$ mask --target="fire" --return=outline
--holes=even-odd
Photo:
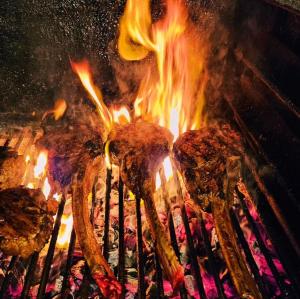
[[[57,243],[58,248],[67,248],[69,243],[69,242],[73,227],[73,218],[72,214],[67,215],[63,214],[61,220],[61,224],[58,236]]]
[[[165,173],[166,179],[167,181],[171,179],[173,176],[173,171],[171,162],[170,157],[167,157],[163,162],[163,168]]]
[[[156,180],[155,185],[157,191],[161,186],[161,179],[158,171],[156,174]]]
[[[193,29],[188,22],[188,16],[187,9],[180,0],[167,0],[166,13],[163,19],[155,23],[151,23],[150,1],[127,0],[125,11],[120,22],[120,33],[118,43],[118,47],[121,57],[127,60],[140,60],[146,57],[150,51],[155,53],[158,73],[158,77],[152,75],[153,70],[149,68],[148,72],[141,84],[134,106],[136,116],[148,115],[159,124],[170,129],[175,138],[191,127],[198,128],[201,124],[203,119],[204,91],[206,80],[203,74],[204,58],[203,50],[200,46],[200,41],[191,33]]]
[[[102,95],[100,90],[94,85],[92,78],[90,66],[87,60],[83,60],[83,61],[76,63],[72,61],[71,60],[71,65],[73,70],[79,77],[83,85],[91,97],[91,98],[96,106],[97,110],[107,129],[111,129],[112,119],[111,115],[103,100]]]
[[[109,141],[107,141],[105,145],[105,162],[107,169],[112,169],[112,165],[110,160],[109,147]]]
[[[40,152],[39,156],[38,156],[36,164],[34,168],[34,177],[37,178],[41,178],[43,176],[45,172],[45,168],[47,164],[47,153],[43,151],[41,152]]]
[[[43,185],[42,190],[43,193],[46,199],[47,200],[50,194],[51,190],[51,186],[50,186],[48,178],[46,176],[46,178]]]
[[[127,107],[122,107],[118,109],[113,109],[112,111],[113,119],[114,123],[123,124],[129,123],[131,120],[129,112],[126,108]]]

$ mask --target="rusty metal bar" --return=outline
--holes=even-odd
[[[38,290],[37,299],[41,299],[45,298],[45,293],[48,280],[54,255],[56,243],[61,223],[61,218],[63,214],[65,204],[66,200],[64,194],[59,205],[58,210],[55,221],[55,223],[53,231],[48,250],[46,257],[42,274],[40,282],[40,285]]]
[[[39,253],[38,252],[34,252],[31,256],[30,260],[26,274],[24,283],[23,288],[20,299],[25,299],[29,296],[28,295],[34,275],[37,263],[39,257]]]
[[[0,299],[5,298],[5,295],[7,290],[9,286],[13,275],[12,271],[19,259],[19,256],[12,256],[11,260],[10,261],[9,265],[7,269],[6,274],[1,286],[0,295]]]
[[[248,264],[253,274],[260,292],[263,298],[265,299],[269,298],[265,291],[264,284],[262,278],[259,273],[259,270],[255,261],[252,255],[251,251],[247,242],[241,229],[237,218],[233,211],[231,209],[230,214],[231,220],[238,237],[238,239],[244,251],[246,258]]]
[[[104,218],[105,216],[105,221],[103,241],[104,241],[103,246],[103,255],[106,260],[108,260],[109,252],[109,231],[110,211],[110,205],[111,187],[112,173],[112,169],[107,169],[106,184],[105,204],[105,213]]]
[[[145,279],[144,268],[143,245],[142,232],[141,211],[141,205],[140,207],[141,200],[140,196],[136,196],[136,211],[137,231],[137,239],[138,259],[138,298],[141,299],[145,299],[146,294],[145,293],[145,282],[144,277]]]
[[[122,286],[122,290],[121,299],[125,298],[125,254],[124,233],[124,185],[120,175],[119,178],[119,184],[118,188],[119,200],[119,251],[118,272],[118,279]]]
[[[72,265],[74,249],[75,249],[76,237],[75,231],[74,228],[73,228],[70,239],[68,250],[68,252],[66,264],[63,276],[64,277],[63,279],[61,291],[61,299],[67,298],[68,279],[69,278],[70,270]]]

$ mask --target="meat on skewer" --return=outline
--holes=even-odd
[[[153,196],[155,189],[155,182],[154,178],[159,166],[163,160],[169,153],[172,140],[172,135],[168,130],[156,125],[141,120],[137,120],[127,125],[119,126],[115,126],[109,135],[109,150],[111,157],[113,163],[120,166],[121,178],[126,185],[136,196],[141,197],[144,201],[146,216],[150,229],[153,240],[165,273],[174,288],[177,288],[183,281],[183,268],[180,264],[170,243],[163,227],[159,219],[156,209]]]
[[[75,124],[70,128],[66,128],[47,132],[38,142],[39,147],[48,151],[48,162],[47,173],[50,181],[57,189],[64,190],[71,185],[73,190],[72,208],[74,223],[74,227],[77,238],[92,275],[105,298],[118,298],[121,293],[121,286],[114,275],[109,265],[103,256],[99,245],[94,234],[94,230],[90,220],[90,215],[88,205],[88,196],[92,189],[95,177],[99,170],[101,164],[99,156],[103,153],[103,145],[101,135],[91,127],[80,124]]]
[[[35,190],[22,187],[16,187],[3,190],[0,191],[0,248],[6,255],[19,255],[24,258],[26,258],[34,252],[40,252],[47,242],[51,234],[53,225],[53,216],[55,213],[57,205],[55,205],[56,201],[47,201],[40,189]]]
[[[173,151],[177,167],[183,176],[184,182],[190,195],[196,204],[200,206],[202,210],[212,212],[214,219],[217,235],[220,243],[221,249],[234,284],[241,298],[261,298],[255,282],[248,270],[245,260],[240,252],[231,221],[230,215],[230,211],[233,201],[233,190],[239,178],[240,162],[239,158],[242,154],[243,150],[242,143],[239,135],[226,124],[222,125],[215,125],[203,128],[199,130],[189,131],[180,136],[174,145]]]

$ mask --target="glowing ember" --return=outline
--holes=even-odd
[[[51,187],[49,183],[47,176],[46,178],[43,185],[42,190],[43,193],[46,199],[47,200],[51,191]]]
[[[44,174],[46,165],[47,165],[47,153],[45,152],[41,152],[38,157],[37,160],[36,166],[34,168],[34,176],[35,178],[39,178]]]
[[[69,243],[70,238],[73,227],[73,218],[72,214],[68,215],[63,215],[61,219],[61,224],[58,236],[57,243],[58,248],[67,248]]]

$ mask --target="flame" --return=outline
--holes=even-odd
[[[69,242],[73,227],[73,219],[72,214],[68,215],[63,214],[61,220],[61,224],[58,236],[57,243],[58,248],[67,248],[69,243]]]
[[[113,119],[114,123],[123,124],[129,123],[131,120],[131,118],[129,112],[126,108],[127,107],[122,107],[118,109],[112,109],[112,111]]]
[[[45,172],[45,168],[47,164],[47,152],[41,151],[43,152],[40,152],[39,156],[38,156],[36,164],[34,168],[34,177],[36,178],[40,178]]]
[[[110,160],[109,145],[109,141],[107,141],[105,145],[105,162],[107,169],[112,169],[112,165]]]
[[[61,194],[56,193],[53,195],[53,199],[54,199],[59,202],[62,196]]]
[[[32,189],[34,189],[34,184],[30,182],[30,183],[27,184],[27,188]]]
[[[54,119],[57,120],[61,118],[64,114],[67,108],[67,104],[65,100],[63,99],[57,99],[55,102],[53,110]]]
[[[166,178],[167,181],[171,179],[173,176],[173,170],[171,162],[170,157],[167,157],[163,162],[163,166]]]
[[[158,171],[156,174],[156,178],[155,187],[157,191],[161,186],[161,179]]]
[[[73,71],[77,74],[81,81],[83,85],[89,94],[91,98],[96,106],[97,110],[107,129],[110,130],[112,122],[112,118],[110,113],[103,101],[102,95],[100,90],[95,86],[93,82],[92,77],[90,66],[87,60],[83,60],[83,61],[76,63],[72,61],[71,60],[71,64]]]
[[[47,200],[51,191],[51,186],[50,186],[48,178],[46,176],[46,178],[43,185],[42,190],[43,193],[46,199]]]
[[[135,110],[135,116],[150,115],[152,119],[162,126],[169,128],[175,138],[188,129],[192,128],[199,128],[203,122],[204,92],[206,83],[204,70],[204,48],[200,43],[196,34],[192,34],[194,30],[188,22],[188,12],[181,0],[166,0],[166,13],[163,19],[155,23],[151,22],[150,4],[149,0],[142,1],[138,0],[127,0],[125,10],[120,22],[120,33],[118,43],[118,47],[121,57],[127,60],[140,60],[146,57],[150,51],[155,52],[158,75],[153,75],[153,69],[149,68],[148,72],[142,81],[139,90],[134,106]]]

